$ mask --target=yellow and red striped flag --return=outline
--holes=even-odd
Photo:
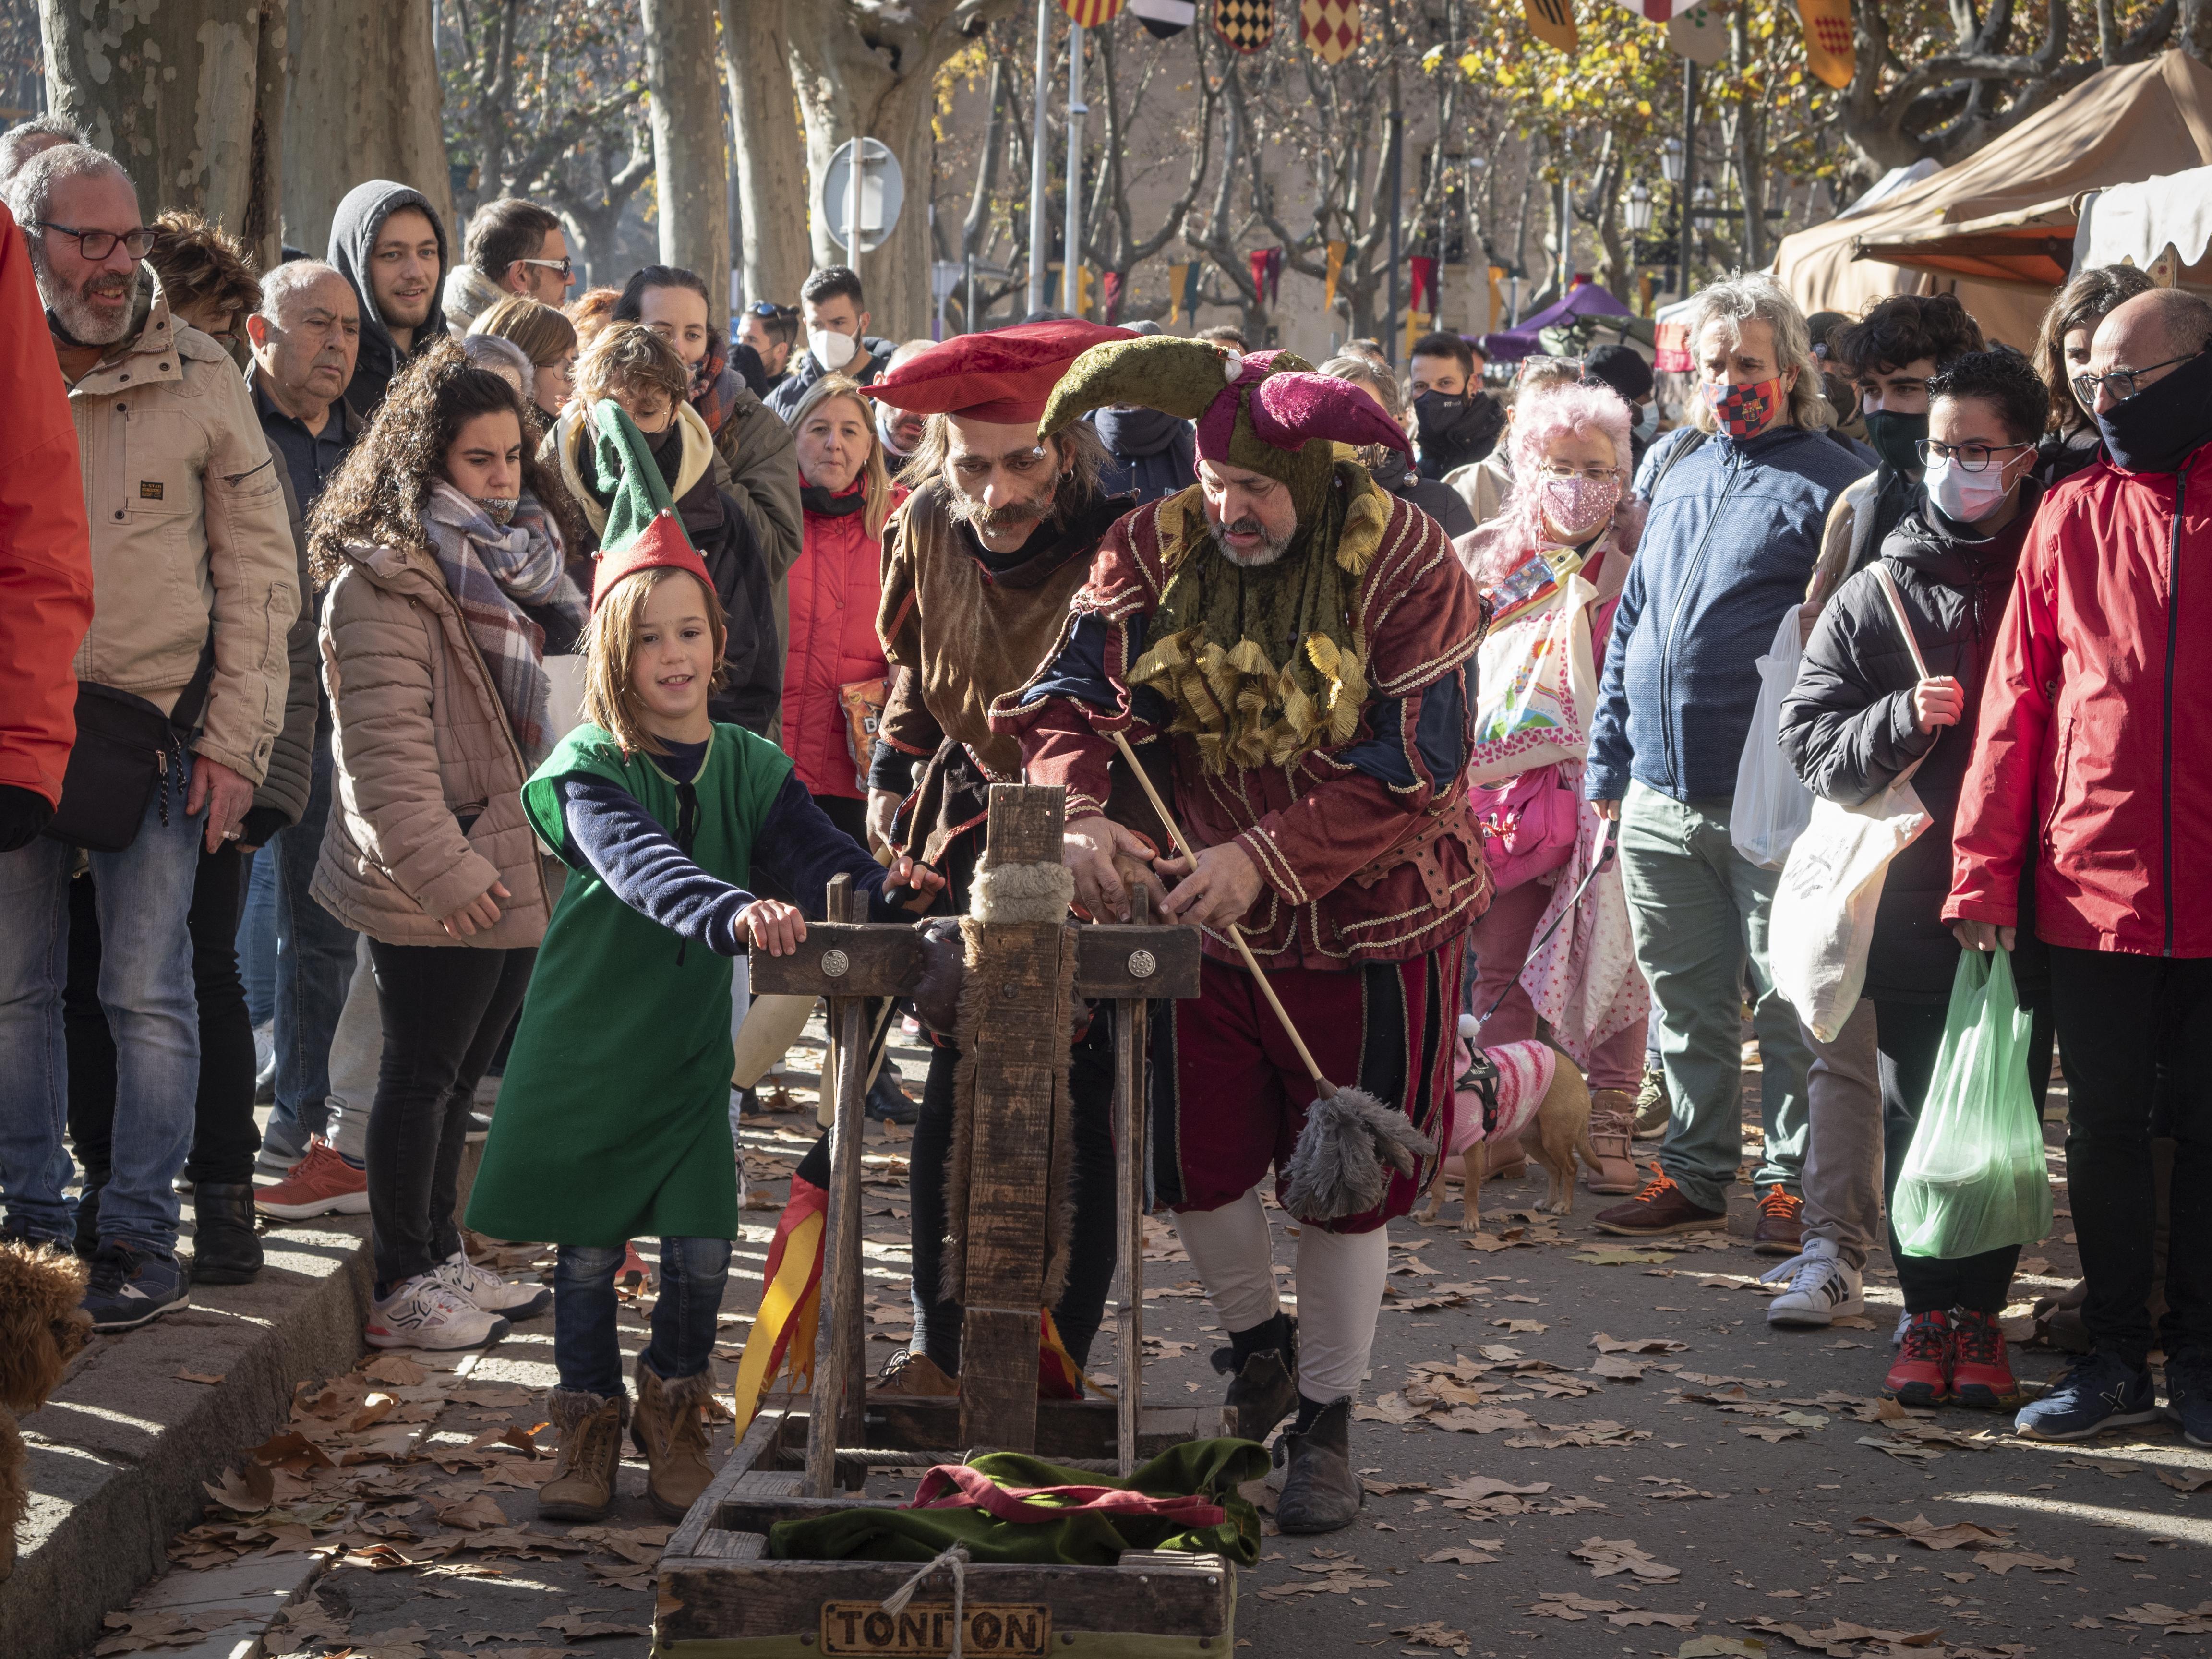
[[[1086,28],[1100,27],[1112,21],[1122,9],[1125,0],[1057,0],[1060,9],[1076,26]]]

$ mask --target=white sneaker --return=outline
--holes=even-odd
[[[252,1028],[257,1075],[270,1067],[274,1060],[274,1027],[273,1021]]]
[[[1859,1314],[1864,1308],[1861,1273],[1839,1259],[1833,1241],[1816,1237],[1807,1241],[1801,1253],[1761,1275],[1761,1283],[1789,1282],[1789,1289],[1769,1303],[1766,1316],[1769,1324],[1788,1327],[1827,1327],[1835,1317]]]
[[[1913,1316],[1911,1313],[1901,1311],[1892,1335],[1892,1348],[1900,1348]]]
[[[511,1326],[507,1318],[483,1310],[433,1271],[401,1282],[386,1299],[374,1303],[365,1329],[366,1341],[373,1347],[445,1351],[486,1346],[507,1334]]]
[[[540,1284],[513,1284],[466,1260],[465,1252],[457,1252],[429,1274],[485,1312],[503,1315],[514,1321],[533,1318],[550,1309],[554,1297],[551,1289]]]

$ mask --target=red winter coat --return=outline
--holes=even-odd
[[[2036,933],[2055,945],[2150,955],[2212,957],[2212,443],[2192,453],[2179,475],[2126,472],[2101,461],[2053,489],[2029,532],[1982,696],[1975,750],[1961,787],[1947,918],[2014,924],[2022,860],[2034,859]]]
[[[24,241],[5,204],[0,204],[0,784],[35,792],[57,803],[75,733],[76,680],[71,664],[92,621],[93,590],[88,526],[75,426]]]
[[[847,718],[839,701],[840,686],[885,678],[890,671],[875,628],[881,580],[882,540],[867,533],[866,508],[838,516],[809,510],[804,511],[802,550],[787,578],[789,631],[782,702],[782,747],[792,756],[799,781],[812,793],[856,799],[866,797],[859,779],[866,764],[866,755],[856,763],[848,740]],[[864,481],[856,480],[852,494],[864,489]]]

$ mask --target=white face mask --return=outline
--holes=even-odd
[[[1656,437],[1659,419],[1655,402],[1638,405],[1633,427],[1634,433],[1648,441]]]
[[[1997,511],[2011,491],[2004,465],[2000,462],[1976,473],[1965,471],[1954,458],[1930,459],[1924,468],[1923,485],[1929,500],[1954,523],[1973,525]]]
[[[807,331],[809,349],[818,362],[830,372],[836,373],[844,368],[857,356],[858,345],[854,337],[833,331],[821,331],[810,327]]]

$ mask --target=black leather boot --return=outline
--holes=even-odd
[[[1287,1433],[1276,1448],[1279,1460],[1287,1455],[1288,1473],[1276,1504],[1276,1521],[1280,1532],[1294,1535],[1328,1533],[1350,1525],[1364,1504],[1364,1492],[1350,1463],[1348,1443],[1352,1401],[1348,1395],[1326,1405],[1304,1434]]]
[[[1263,1350],[1249,1355],[1241,1369],[1232,1370],[1233,1358],[1231,1350],[1217,1351],[1212,1358],[1216,1369],[1231,1376],[1224,1406],[1223,1433],[1261,1443],[1297,1407],[1295,1320],[1285,1320],[1286,1340],[1282,1348]]]
[[[215,1183],[204,1182],[198,1184],[193,1196],[196,1227],[191,1274],[194,1284],[241,1284],[252,1281],[264,1265],[264,1252],[255,1231],[254,1187],[248,1183]]]

